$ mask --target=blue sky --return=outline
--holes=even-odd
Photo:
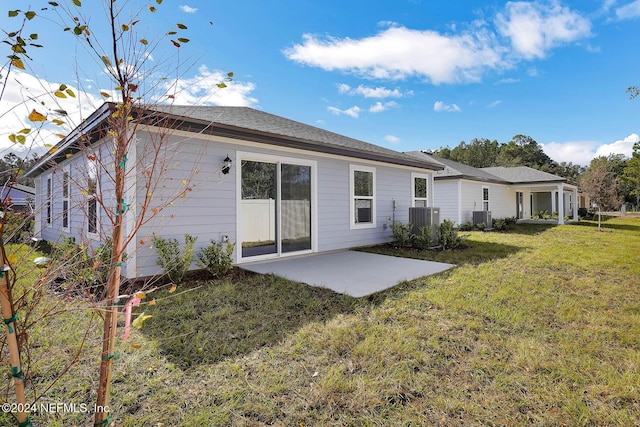
[[[179,58],[173,57],[171,64],[183,63],[182,74],[173,81],[180,89],[176,103],[189,103],[248,106],[397,150],[435,149],[482,137],[507,143],[516,133],[532,136],[554,160],[586,164],[595,156],[616,153],[630,155],[633,143],[640,140],[640,99],[630,100],[625,88],[640,84],[638,68],[640,52],[640,0],[522,1],[364,1],[274,0],[270,1],[164,0],[155,15],[144,14],[140,32],[159,35],[177,21],[190,27],[183,35],[192,41],[180,48]],[[25,89],[62,83],[90,92],[81,100],[83,117],[101,102],[99,90],[109,88],[103,79],[103,66],[77,47],[72,37],[44,20],[48,12],[41,12],[37,30],[45,47],[36,53],[27,73],[17,74],[21,84],[11,83],[0,104],[0,112],[6,112],[16,100],[24,98]],[[31,108],[28,104],[0,117],[0,141]],[[82,7],[95,25],[105,16],[98,0]],[[150,63],[160,64],[165,54],[175,54],[175,49],[168,45],[153,52]],[[225,90],[217,90],[215,85],[231,70],[235,79]],[[2,29],[15,25],[3,11],[0,21]],[[45,1],[37,0],[32,8],[47,6]],[[67,111],[81,110],[76,101]]]

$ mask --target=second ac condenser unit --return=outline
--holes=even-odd
[[[473,218],[473,225],[482,223],[485,224],[486,228],[484,229],[491,229],[492,227],[492,219],[491,212],[489,211],[474,211],[472,212]]]

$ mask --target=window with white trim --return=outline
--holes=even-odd
[[[70,172],[68,168],[63,171],[62,190],[62,228],[67,231],[69,231],[69,209],[70,187]]]
[[[487,187],[483,187],[482,190],[482,202],[483,210],[485,211],[489,211],[489,188]]]
[[[97,164],[96,160],[90,158],[87,165],[87,234],[94,235],[98,233],[98,214],[97,191],[98,183],[97,168]]]
[[[424,176],[412,173],[412,195],[413,207],[428,207],[428,184],[429,180],[428,176]]]
[[[351,200],[350,204],[351,222],[351,228],[371,228],[376,226],[376,210],[375,189],[376,185],[375,174],[375,168],[362,166],[350,165],[350,192]]]
[[[46,189],[45,212],[45,223],[50,227],[52,223],[52,180],[51,176],[46,178]]]

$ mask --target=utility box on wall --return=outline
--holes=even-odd
[[[413,234],[419,234],[421,227],[431,226],[434,237],[437,236],[440,223],[439,208],[429,207],[411,207],[409,210],[409,222],[413,225]]]

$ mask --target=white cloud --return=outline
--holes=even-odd
[[[395,80],[413,76],[425,78],[435,84],[479,81],[482,74],[487,68],[502,68],[501,49],[492,33],[481,28],[474,32],[469,32],[458,35],[443,35],[433,31],[422,31],[409,29],[405,27],[391,27],[375,35],[358,40],[349,38],[341,39],[334,38],[322,39],[309,34],[303,35],[303,42],[285,50],[284,53],[287,58],[298,63],[318,67],[328,71],[339,70],[351,72],[364,77]]]
[[[602,9],[606,12],[610,10],[615,4],[617,0],[605,0],[603,4]]]
[[[545,144],[541,144],[544,152],[557,162],[570,162],[584,166],[588,166],[592,159],[599,156],[607,156],[610,154],[622,154],[627,157],[631,157],[634,143],[640,142],[640,135],[633,133],[633,134],[609,144],[603,144],[597,141],[573,141],[561,143],[553,142]]]
[[[327,110],[336,115],[346,115],[354,118],[358,118],[361,111],[362,111],[360,107],[356,106],[351,107],[345,110],[341,110],[335,107],[330,106],[326,108],[329,109]]]
[[[640,0],[636,0],[632,2],[621,7],[616,9],[616,14],[617,18],[621,20],[625,20],[632,19],[640,17]]]
[[[487,108],[490,108],[488,109],[494,108],[501,104],[504,101],[500,100],[496,100],[488,105]]]
[[[366,98],[380,98],[380,99],[392,97],[397,98],[403,97],[405,95],[398,89],[394,89],[392,90],[385,87],[374,87],[376,88],[360,85],[356,88],[352,88],[348,85],[344,84],[340,84],[338,87],[339,93],[343,94],[354,95],[360,95]],[[406,95],[411,95],[412,93],[410,90]]]
[[[434,104],[434,111],[437,112],[459,112],[461,111],[460,107],[456,104],[446,104],[442,101],[436,101]]]
[[[382,102],[378,102],[369,108],[369,112],[374,113],[379,113],[387,110],[391,108],[396,108],[400,105],[394,101],[390,101],[383,104]]]
[[[594,151],[598,144],[596,141],[573,141],[561,143],[553,142],[544,144],[540,144],[544,152],[552,159],[559,163],[564,162],[582,165],[588,165],[594,156]]]
[[[397,137],[393,135],[388,135],[383,139],[388,142],[394,145],[396,145],[400,144],[401,140]]]
[[[198,9],[187,5],[181,5],[180,8],[183,12],[188,13],[194,13],[198,11]]]
[[[104,99],[98,94],[93,94],[67,84],[68,87],[77,97],[60,98],[49,95],[59,88],[60,83],[53,83],[36,77],[28,73],[14,70],[8,77],[8,84],[0,102],[0,158],[9,151],[24,152],[32,148],[41,153],[46,150],[45,145],[54,145],[62,139],[56,134],[66,134],[77,126],[103,103]],[[225,80],[226,74],[220,71],[210,72],[206,66],[201,66],[194,77],[165,83],[164,90],[168,93],[175,93],[174,103],[178,104],[197,105],[254,106],[258,101],[250,96],[255,87],[253,83],[236,81],[226,82],[227,87],[223,89],[218,88],[217,84]],[[59,126],[48,123],[37,132],[38,123],[33,123],[28,120],[29,113],[34,109],[48,117],[49,121],[56,119],[62,120],[67,124]],[[26,145],[12,144],[7,137],[11,134],[16,133],[24,128],[34,129],[26,136]],[[117,94],[110,90],[102,90],[112,94],[114,101]],[[65,111],[67,115],[62,115],[55,110]]]
[[[182,105],[212,105],[235,106],[254,106],[259,101],[250,95],[256,88],[254,83],[237,81],[225,82],[226,87],[221,89],[217,85],[222,82],[224,82],[227,77],[226,73],[218,70],[214,71],[210,71],[204,64],[198,68],[198,74],[191,78],[174,80],[166,83],[164,89],[169,94],[174,94],[174,103]]]
[[[557,46],[575,41],[589,36],[591,31],[591,24],[589,20],[578,13],[560,5],[556,0],[550,4],[535,2],[508,2],[505,7],[505,12],[497,14],[496,23],[499,33],[511,40],[511,44],[514,50],[526,59],[543,58],[547,55],[548,51]]]
[[[448,33],[429,30],[417,30],[397,25],[386,28],[374,35],[358,39],[350,38],[321,37],[304,33],[302,42],[295,44],[282,52],[289,60],[330,71],[344,71],[366,78],[396,80],[411,77],[422,78],[434,84],[479,82],[487,72],[513,68],[518,61],[544,58],[552,48],[588,37],[591,33],[591,22],[577,12],[559,5],[557,0],[526,2],[508,2],[502,11],[492,20],[478,20],[462,25],[451,26]]]
[[[512,78],[506,78],[498,81],[499,84],[512,84],[520,82],[520,79]]]
[[[634,133],[626,137],[621,140],[618,140],[610,144],[604,144],[598,147],[596,151],[595,156],[607,156],[610,154],[622,154],[627,157],[631,157],[633,150],[633,146],[635,142],[640,142],[640,135]]]

